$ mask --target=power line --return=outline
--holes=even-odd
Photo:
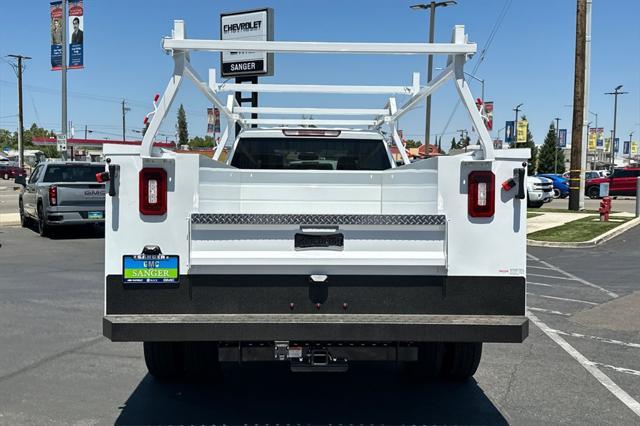
[[[475,75],[478,69],[485,57],[487,52],[491,45],[511,5],[512,0],[507,0],[504,5],[492,29],[483,49],[480,54],[478,60],[475,64],[473,69],[471,73]],[[443,129],[441,136],[443,136],[447,130],[452,120],[455,115],[460,104],[460,100],[458,99]]]

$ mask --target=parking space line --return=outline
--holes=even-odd
[[[622,367],[617,367],[612,365],[595,362],[590,362],[591,365],[596,366],[608,368],[620,373],[631,374],[631,375],[640,376],[640,371]]]
[[[551,331],[558,334],[567,336],[572,337],[590,339],[600,341],[606,343],[619,345],[627,347],[636,348],[640,348],[640,344],[636,343],[622,341],[614,339],[610,339],[597,336],[585,335],[580,333],[566,332],[559,330],[555,329],[551,329]]]
[[[544,333],[563,349],[604,386],[608,390],[640,418],[640,403],[629,395],[595,365],[580,353],[558,334],[551,329],[544,323],[538,319],[535,315],[530,312],[528,314],[529,319]]]
[[[572,278],[557,276],[550,275],[534,274],[526,274],[529,276],[541,277],[546,278],[550,278],[554,279],[565,280],[574,281],[574,279]]]
[[[527,268],[531,268],[547,270],[552,270],[552,269],[548,267],[536,266],[531,265],[527,265]]]
[[[587,301],[575,299],[559,297],[553,296],[536,294],[527,292],[528,295],[544,298],[558,300],[573,302],[587,304],[596,306],[598,303]]]
[[[527,281],[526,285],[532,285],[548,287],[554,287],[553,285],[549,284],[535,282],[531,282]]]
[[[605,293],[614,299],[620,296],[617,294],[597,285],[578,277],[555,266],[530,254],[526,254],[529,258],[541,263],[542,264],[549,267],[553,270],[559,272],[572,279],[585,285],[599,290]]]
[[[536,307],[527,306],[527,309],[533,311],[562,316],[570,316],[570,314],[554,310],[550,310]]]

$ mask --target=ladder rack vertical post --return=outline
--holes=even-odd
[[[251,91],[251,98],[245,98],[242,96],[242,92],[235,92],[235,98],[238,104],[238,105],[242,106],[245,102],[251,102],[251,107],[255,108],[258,107],[258,91]],[[236,84],[248,83],[253,84],[258,84],[258,76],[241,76],[235,78]],[[241,130],[240,124],[236,123],[235,130],[237,136]],[[252,119],[258,119],[258,113],[252,113],[251,116]],[[254,123],[251,127],[258,127]]]

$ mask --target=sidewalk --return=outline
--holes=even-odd
[[[4,213],[0,214],[0,227],[3,226],[13,226],[20,225],[20,218],[19,213]]]
[[[527,219],[527,234],[530,234],[539,231],[560,226],[570,222],[590,216],[596,218],[600,215],[591,213],[567,213],[545,212],[543,210],[532,212],[540,215],[538,216]],[[613,213],[614,216],[625,217],[634,217],[634,214],[626,212]]]

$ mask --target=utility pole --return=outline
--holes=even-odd
[[[588,122],[589,104],[590,80],[591,35],[591,26],[592,0],[586,0],[585,46],[584,65],[585,63],[584,84],[584,96],[583,119],[581,146],[581,155],[579,177],[579,193],[578,210],[585,210],[585,195],[584,191],[588,151]],[[596,120],[596,129],[598,126],[598,115],[594,113]],[[574,168],[572,162],[570,169]]]
[[[18,140],[19,162],[19,167],[24,168],[24,145],[23,141],[24,131],[23,108],[23,92],[22,88],[23,84],[23,60],[29,60],[31,57],[20,55],[10,54],[9,56],[17,60],[16,64],[12,64],[17,77],[18,114]]]
[[[614,95],[614,112],[613,135],[613,139],[611,145],[611,152],[610,150],[611,158],[611,172],[613,173],[615,166],[613,146],[613,141],[614,143],[616,135],[617,119],[617,99],[619,95],[627,94],[629,92],[623,92],[619,90],[624,86],[620,85],[615,88],[613,92],[608,92],[604,94],[610,95]],[[631,145],[630,147],[630,153],[631,151]]]
[[[554,169],[554,173],[557,174],[557,163],[558,159],[559,139],[559,121],[562,120],[558,117],[555,118],[556,122],[556,131],[555,152],[555,158]]]
[[[429,43],[434,43],[435,29],[435,16],[436,8],[441,6],[444,7],[457,4],[456,0],[448,0],[444,1],[432,1],[427,4],[418,4],[410,6],[411,9],[416,10],[430,10],[429,33]],[[430,127],[431,105],[431,95],[428,95],[426,101],[426,111],[425,116],[426,120],[425,129],[425,145],[429,146],[430,140]],[[427,85],[429,84],[432,78],[433,60],[433,55],[428,55],[427,78]]]
[[[130,111],[130,108],[126,107],[126,103],[124,99],[123,99],[121,103],[122,107],[122,140],[126,142],[126,133],[125,135],[126,129],[126,119],[125,117],[127,112]]]
[[[585,69],[586,33],[586,0],[577,0],[576,23],[576,37],[575,60],[574,85],[573,115],[572,120],[572,141],[570,175],[570,189],[569,210],[578,211],[580,207],[580,192],[582,191],[580,181],[582,158],[582,137],[584,122]]]

